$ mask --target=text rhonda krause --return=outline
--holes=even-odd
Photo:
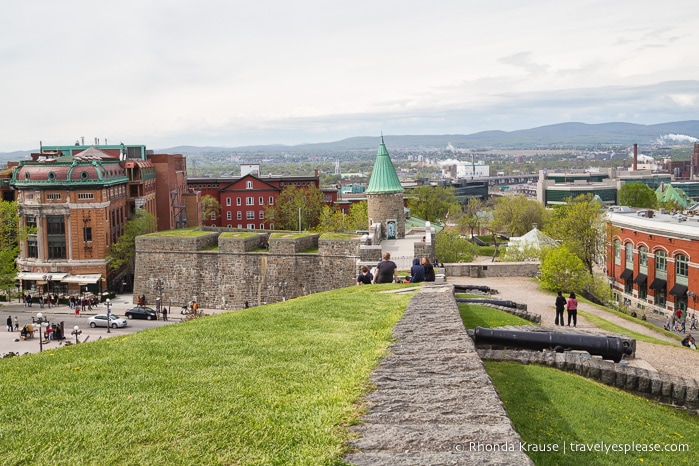
[[[579,452],[602,452],[606,454],[613,453],[660,452],[688,452],[690,449],[689,444],[670,444],[648,443],[608,443],[604,442],[588,443],[566,442],[561,444],[555,443],[541,443],[513,442],[493,443],[469,442],[467,445],[459,444],[454,447],[457,452],[492,452],[505,451],[514,452],[518,451],[525,452],[561,452],[565,453],[570,452],[574,453]]]

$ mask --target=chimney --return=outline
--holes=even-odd
[[[637,169],[638,151],[638,147],[637,143],[634,143],[633,146],[633,171],[636,171]]]

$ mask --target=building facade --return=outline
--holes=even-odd
[[[606,215],[610,233],[607,247],[606,274],[618,300],[637,312],[654,312],[664,314],[680,312],[683,318],[688,313],[693,314],[697,308],[697,294],[699,290],[699,216],[671,215],[651,210],[637,210],[621,207],[617,207]]]

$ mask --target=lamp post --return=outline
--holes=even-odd
[[[107,313],[107,333],[111,333],[111,318],[110,320],[111,314],[111,302],[109,298],[106,299]]]
[[[162,278],[157,278],[156,280],[156,284],[155,288],[158,292],[158,296],[156,306],[156,312],[158,317],[161,310],[162,302],[162,298],[163,282]]]
[[[40,352],[44,351],[43,350],[43,340],[44,328],[49,326],[48,325],[48,319],[44,317],[42,313],[40,311],[36,316],[35,323],[39,324],[39,334],[40,348]]]
[[[75,325],[72,332],[70,333],[73,335],[75,335],[75,340],[76,340],[75,344],[77,345],[79,343],[78,338],[79,335],[82,334],[82,329],[81,331],[78,325]]]

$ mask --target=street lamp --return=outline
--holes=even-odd
[[[48,318],[45,318],[41,312],[39,312],[36,316],[35,323],[39,324],[39,334],[40,348],[40,352],[44,351],[43,350],[43,344],[44,328],[48,327]]]
[[[158,296],[156,306],[156,310],[158,317],[161,310],[162,302],[162,298],[163,282],[162,278],[157,278],[156,280],[156,284],[155,288],[158,292]]]
[[[111,333],[111,321],[110,317],[111,315],[111,302],[109,298],[106,299],[107,313],[107,333]]]
[[[73,335],[75,335],[76,345],[78,344],[78,337],[81,333],[82,335],[82,329],[81,331],[78,325],[75,325],[72,332],[70,333]]]

